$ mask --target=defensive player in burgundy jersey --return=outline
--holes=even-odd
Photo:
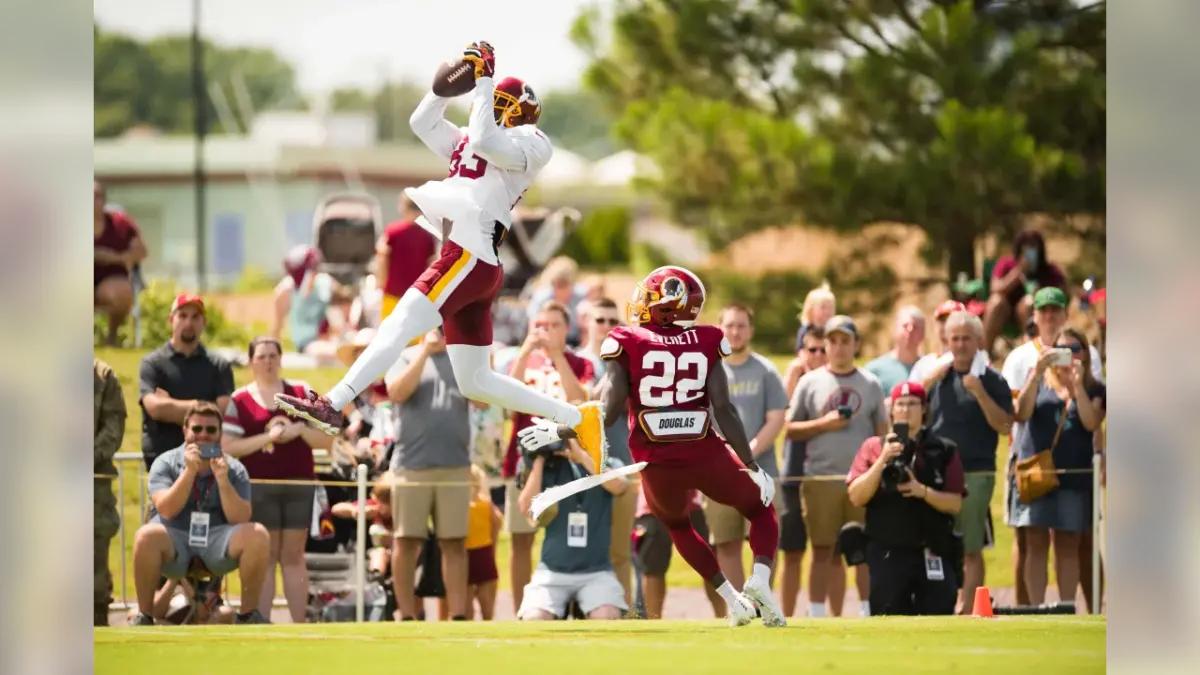
[[[779,536],[773,501],[774,481],[754,462],[746,435],[731,398],[721,359],[732,352],[719,327],[694,324],[705,299],[705,288],[697,276],[682,267],[668,266],[653,271],[640,284],[629,307],[631,327],[615,327],[602,344],[600,356],[610,362],[600,389],[608,425],[623,413],[629,415],[629,446],[633,460],[648,463],[642,473],[643,493],[652,512],[668,527],[671,539],[681,554],[702,577],[712,582],[729,606],[731,625],[742,625],[752,620],[757,606],[767,626],[785,625],[785,618],[768,584]],[[754,570],[740,593],[722,575],[713,551],[692,525],[688,516],[692,489],[697,489],[713,500],[734,507],[750,521],[749,542],[754,555]],[[558,438],[573,437],[571,428],[543,423],[521,433],[527,450]],[[725,437],[712,428],[715,420]]]
[[[512,76],[494,84],[494,51],[487,42],[469,44],[462,58],[474,65],[475,87],[467,128],[458,128],[443,117],[450,99],[428,93],[409,119],[413,131],[431,151],[449,161],[448,177],[404,191],[422,213],[417,223],[444,241],[440,255],[406,292],[342,380],[324,397],[310,392],[307,398],[277,395],[277,407],[332,435],[337,433],[342,423],[342,409],[389,368],[412,340],[442,324],[455,377],[463,396],[510,410],[529,413],[575,428],[582,446],[598,467],[605,464],[605,448],[599,405],[593,401],[577,407],[536,391],[518,381],[491,370],[489,359],[493,334],[490,309],[504,279],[496,251],[511,224],[510,211],[552,155],[552,147],[546,135],[536,127],[542,108],[531,86]]]

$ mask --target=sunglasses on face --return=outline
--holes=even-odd
[[[807,353],[814,354],[823,354],[827,350],[822,346],[818,346],[814,347],[808,347],[804,348]]]
[[[1082,353],[1083,349],[1083,345],[1076,343],[1071,344],[1064,344],[1056,345],[1055,344],[1056,348],[1069,349],[1073,354],[1077,354]]]
[[[597,325],[610,325],[615,326],[620,324],[620,319],[613,317],[596,317],[594,320]]]
[[[205,433],[210,434],[216,434],[218,431],[218,426],[214,425],[191,425],[190,428],[191,432],[195,434]]]

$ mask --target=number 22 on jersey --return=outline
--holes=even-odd
[[[472,153],[464,164],[463,152],[468,142],[468,138],[464,134],[450,157],[450,165],[448,177],[459,176],[470,179],[477,179],[484,175],[488,165],[488,161]]]
[[[676,355],[666,351],[654,350],[646,352],[643,356],[641,366],[645,374],[641,378],[639,389],[639,397],[642,404],[647,407],[663,407],[691,402],[703,396],[708,373],[708,359],[704,354],[697,352],[686,352]]]

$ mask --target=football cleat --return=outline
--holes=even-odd
[[[750,624],[757,616],[755,608],[751,600],[741,593],[735,593],[735,602],[726,602],[728,611],[727,616],[728,622],[731,627],[735,627]]]
[[[744,596],[750,600],[761,615],[765,626],[772,627],[787,626],[786,619],[770,587],[754,575],[745,584],[743,591]]]
[[[573,429],[583,450],[590,456],[594,464],[593,469],[597,474],[604,471],[607,461],[607,446],[605,440],[602,408],[600,401],[589,401],[578,406],[582,418],[580,423]]]
[[[302,398],[283,394],[275,394],[275,407],[288,415],[305,421],[311,426],[331,436],[336,436],[341,430],[344,419],[342,414],[333,408],[329,400],[309,390],[306,398]]]

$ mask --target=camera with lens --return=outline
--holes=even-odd
[[[545,458],[547,462],[559,458],[561,453],[566,450],[565,442],[560,440],[530,451],[525,449],[522,445],[522,452],[527,464],[532,464],[533,460],[540,456]]]
[[[904,445],[900,455],[890,460],[884,468],[882,474],[882,485],[885,490],[895,492],[899,484],[908,481],[908,471],[913,465],[917,443],[909,435],[909,425],[905,423],[894,423],[892,431],[897,437],[897,441]]]

